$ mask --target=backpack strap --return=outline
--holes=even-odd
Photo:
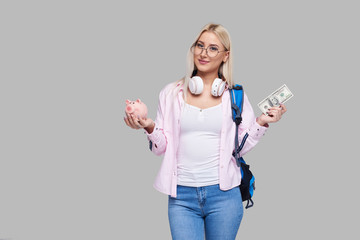
[[[239,145],[238,136],[238,128],[242,121],[242,117],[241,116],[243,108],[243,99],[244,95],[243,88],[242,86],[237,84],[231,89],[229,89],[230,93],[232,112],[233,121],[234,121],[236,125],[235,146],[234,156],[236,160],[238,166],[240,167],[240,152],[244,142],[245,142],[246,138],[244,138],[241,145]]]
[[[247,202],[247,204],[245,208],[247,209],[251,207],[253,207],[254,203],[252,199],[250,198]],[[251,204],[250,205],[250,203],[251,203]]]
[[[244,159],[240,157],[240,153],[248,137],[248,133],[245,134],[239,146],[238,134],[239,126],[242,121],[241,113],[242,115],[243,105],[244,93],[242,85],[234,85],[233,89],[229,89],[230,93],[231,100],[232,114],[233,120],[236,125],[235,144],[235,148],[233,154],[236,160],[238,167],[240,167],[241,174],[243,178],[240,186],[240,190],[243,197],[242,185],[244,189],[244,198],[247,198],[247,204],[245,208],[249,208],[253,206],[253,200],[251,199],[253,192],[252,194],[253,189],[246,185],[247,182],[255,188],[252,182],[255,179],[249,169],[249,167],[246,163]],[[246,176],[245,183],[243,186],[244,177]],[[245,175],[243,171],[248,171]],[[251,191],[248,194],[247,191]],[[250,194],[250,199],[249,197]]]

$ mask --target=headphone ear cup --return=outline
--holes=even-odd
[[[191,78],[189,82],[189,89],[192,94],[197,95],[202,93],[204,86],[203,81],[199,76],[195,76]]]
[[[222,79],[218,78],[216,78],[213,83],[212,86],[211,94],[216,97],[218,97],[222,95],[225,89],[226,83]]]

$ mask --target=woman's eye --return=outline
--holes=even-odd
[[[210,47],[210,51],[215,52],[219,51],[218,50],[218,48],[216,47]]]
[[[204,48],[204,47],[201,43],[197,43],[196,46],[199,48]]]

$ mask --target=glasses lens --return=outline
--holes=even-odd
[[[218,48],[214,46],[209,46],[207,50],[208,56],[211,57],[216,57],[219,52]]]
[[[203,48],[202,44],[198,43],[197,43],[193,46],[193,50],[192,50],[195,55],[197,55],[201,54]]]

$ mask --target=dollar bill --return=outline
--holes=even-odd
[[[287,86],[285,84],[271,94],[266,98],[259,103],[258,102],[258,106],[263,113],[266,114],[267,114],[268,109],[274,106],[279,106],[279,105],[284,103],[294,96]]]

